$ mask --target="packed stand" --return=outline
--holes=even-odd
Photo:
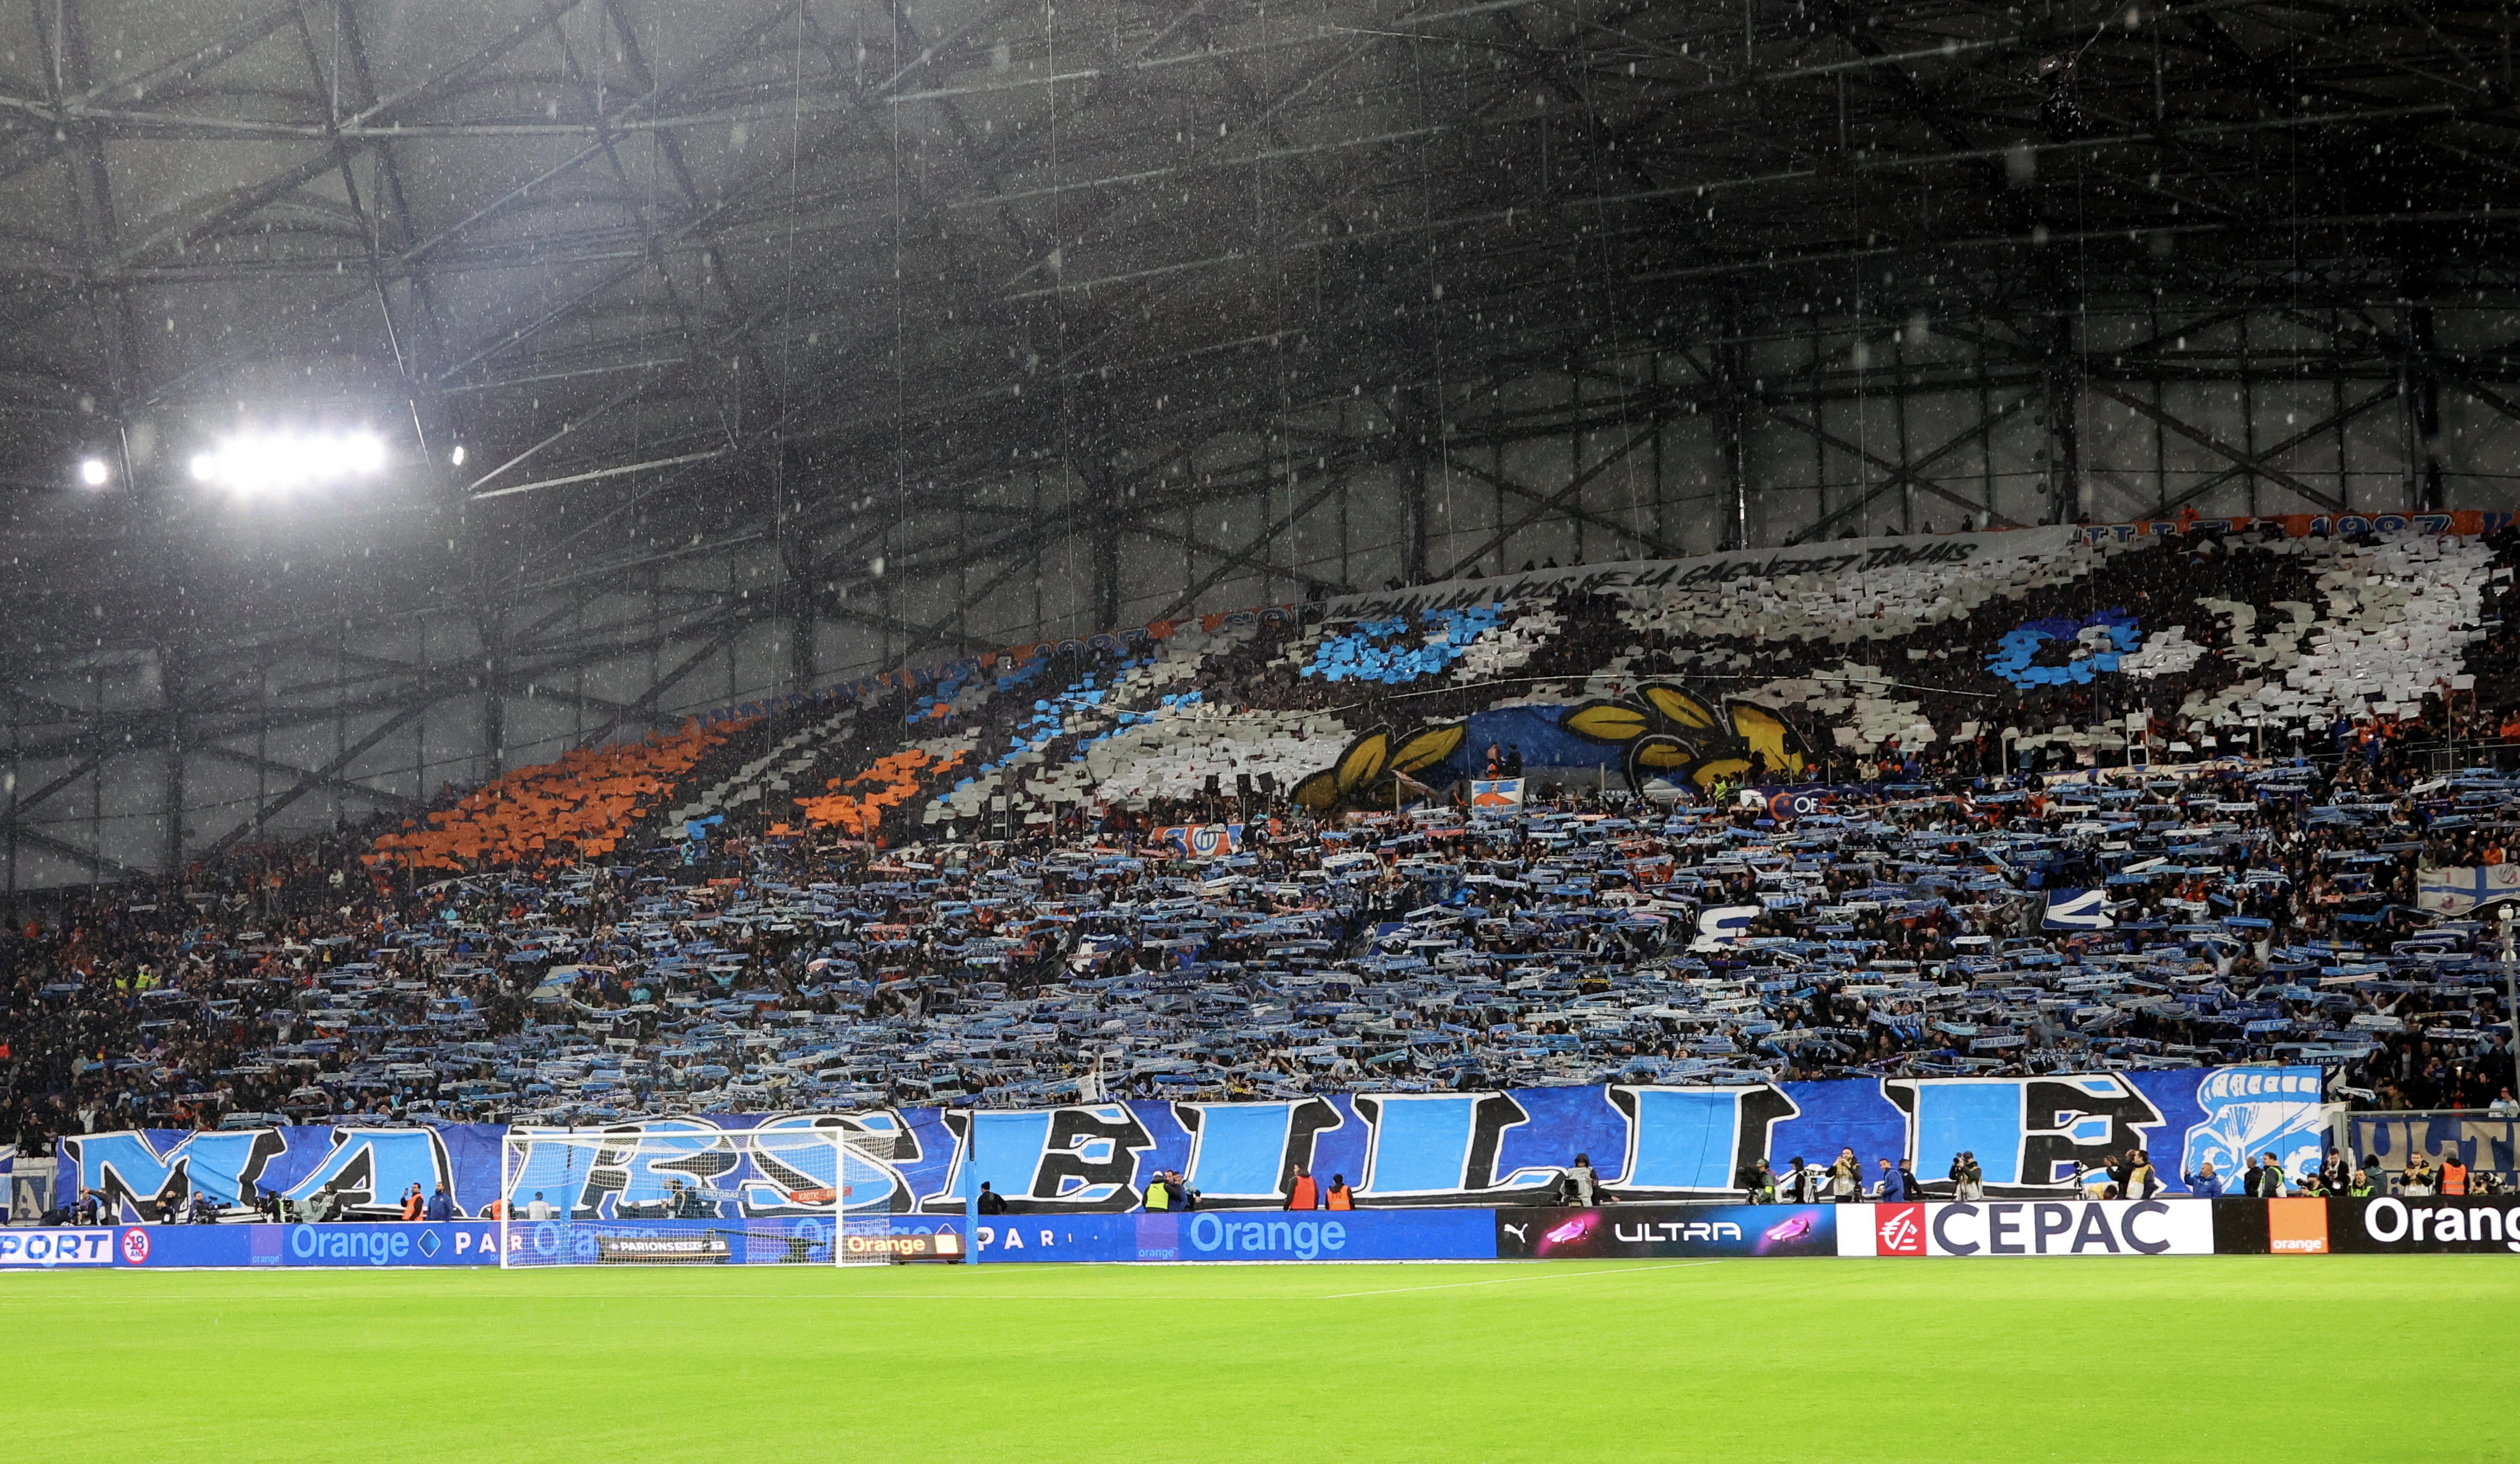
[[[85,891],[26,912],[0,946],[8,1030],[7,1137],[148,1126],[450,1118],[574,1124],[681,1112],[1510,1087],[1608,1082],[1728,1084],[1839,1076],[2013,1074],[2263,1061],[2324,1066],[2334,1096],[2373,1108],[2487,1108],[2512,1082],[2498,932],[2428,885],[2505,864],[2520,783],[2494,770],[2514,658],[2488,611],[2510,576],[2508,542],[2406,545],[2174,544],[1892,584],[1893,577],[1652,595],[1581,594],[1441,624],[1442,653],[1398,655],[1388,614],[1343,658],[1322,649],[1355,628],[1322,616],[1245,617],[1094,654],[1045,654],[858,705],[722,724],[613,777],[585,758],[511,778],[548,802],[627,794],[608,852],[516,826],[505,794],[355,846],[338,838],[195,869],[180,889]],[[1683,752],[1585,768],[1481,742],[1482,715],[1599,731],[1618,704],[1689,732],[1688,709],[1641,688],[1697,685],[1739,759]],[[1396,773],[1395,737],[1350,802],[1312,807],[1293,795],[1385,726],[1448,720],[1441,757]],[[2368,643],[2435,682],[2375,688],[2353,717],[2334,688]],[[1465,783],[1531,756],[1521,806],[1470,808]],[[1734,793],[1800,778],[1825,784],[1799,804]],[[2458,639],[2455,654],[2394,643],[2408,623]],[[2148,726],[2092,716],[2094,700],[2150,707]],[[420,834],[508,820],[471,845]],[[1307,674],[1372,663],[1385,680]]]

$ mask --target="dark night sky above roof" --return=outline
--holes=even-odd
[[[22,651],[387,610],[590,574],[747,534],[840,531],[869,513],[914,513],[1013,465],[1064,460],[1090,479],[1299,404],[1360,394],[1435,411],[1458,383],[1827,316],[1966,309],[2033,336],[2090,293],[2222,294],[2279,313],[2421,292],[2506,267],[2513,19],[2488,5],[1791,3],[1728,5],[1348,0],[1323,4],[515,0],[63,0],[0,17],[0,475],[8,482],[11,639]],[[371,425],[394,443],[391,479],[356,497],[239,510],[185,478],[185,457],[222,430],[288,423]],[[70,486],[85,453],[115,463],[109,491]],[[2461,348],[2471,377],[2508,375],[2495,350]]]

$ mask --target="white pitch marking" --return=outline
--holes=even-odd
[[[1322,1299],[1339,1299],[1492,1285],[1533,1280],[1563,1279],[1610,1275],[1630,1275],[1642,1272],[1675,1268],[1687,1268],[1721,1264],[1714,1260],[1589,1271],[1514,1276],[1484,1280],[1328,1294]]]

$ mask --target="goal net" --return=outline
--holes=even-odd
[[[612,1264],[881,1264],[935,1246],[935,1238],[896,1238],[887,1213],[852,1214],[852,1197],[889,1194],[894,1134],[800,1119],[741,1131],[673,1121],[592,1130],[512,1129],[502,1144],[500,1200],[495,1204],[502,1267]]]

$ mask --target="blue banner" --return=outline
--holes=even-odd
[[[2070,1076],[1852,1080],[1720,1087],[1618,1084],[1493,1091],[1332,1094],[1257,1102],[1114,1101],[1020,1112],[903,1108],[836,1114],[705,1115],[656,1121],[611,1144],[589,1144],[597,1131],[530,1131],[511,1198],[520,1209],[538,1193],[564,1218],[624,1220],[665,1207],[723,1220],[830,1216],[835,1189],[852,1216],[959,1216],[983,1181],[1019,1216],[1137,1213],[1156,1172],[1180,1174],[1209,1211],[1279,1209],[1300,1166],[1325,1184],[1344,1178],[1364,1211],[1548,1203],[1578,1155],[1589,1157],[1608,1197],[1624,1201],[1736,1200],[1742,1168],[1763,1159],[1781,1176],[1796,1157],[1822,1166],[1851,1147],[1870,1181],[1883,1161],[1911,1163],[1939,1197],[1955,1155],[1971,1153],[1992,1198],[2076,1194],[2088,1173],[2132,1146],[2145,1147],[2172,1194],[2206,1161],[2229,1176],[2253,1154],[2275,1152],[2289,1173],[2322,1152],[2320,1070],[2292,1067],[2172,1070]],[[401,1128],[299,1127],[226,1131],[136,1131],[70,1136],[60,1143],[66,1176],[106,1196],[121,1221],[155,1218],[162,1202],[198,1191],[230,1206],[269,1193],[296,1202],[328,1189],[355,1215],[394,1214],[412,1184],[427,1198],[445,1185],[459,1219],[495,1213],[505,1128],[481,1124]],[[880,1160],[833,1143],[835,1131],[871,1141]]]
[[[2418,1153],[2435,1164],[2452,1156],[2468,1169],[2504,1172],[2520,1169],[2520,1119],[2467,1114],[2362,1113],[2348,1119],[2348,1146],[2357,1162],[2369,1156],[2393,1172],[2401,1170]]]

